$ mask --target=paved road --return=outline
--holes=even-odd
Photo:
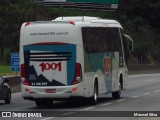
[[[81,116],[81,112],[86,111],[90,111],[86,113],[91,115],[89,116],[94,116],[96,112],[90,112],[93,111],[160,111],[160,74],[149,74],[145,75],[131,75],[127,77],[129,77],[128,86],[128,90],[124,91],[123,91],[121,99],[115,100],[112,99],[110,94],[106,95],[99,96],[99,100],[98,104],[94,106],[88,105],[89,104],[85,101],[81,102],[77,101],[75,102],[71,101],[67,102],[55,102],[52,108],[45,108],[41,109],[36,107],[35,103],[31,101],[27,101],[23,100],[20,94],[13,94],[12,97],[12,103],[9,105],[4,104],[3,101],[0,101],[0,110],[7,111],[36,111],[34,112],[43,111],[67,111],[63,113],[61,113],[63,117],[56,117],[38,118],[34,118],[34,120],[36,119],[45,120],[72,120],[77,119],[98,120],[96,119],[103,120],[151,120],[160,120],[160,116],[158,119],[157,117],[151,118],[143,118],[131,117],[133,118],[125,117],[116,117],[115,113],[115,118],[111,117],[105,118],[107,117],[86,117],[80,118],[79,116]],[[75,118],[67,117],[65,116],[69,116],[70,115],[78,115],[78,117],[79,118]],[[127,112],[123,112],[123,114],[130,114]],[[16,119],[18,118],[13,118]]]

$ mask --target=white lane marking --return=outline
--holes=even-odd
[[[85,111],[90,110],[96,108],[94,107],[88,107],[90,108],[86,108],[81,111]]]
[[[135,75],[131,75],[127,76],[130,78],[137,77],[142,77],[147,76],[151,77],[151,76],[155,77],[155,75],[159,75],[158,76],[160,75],[159,73],[154,73],[152,74],[141,74]]]
[[[65,116],[70,115],[75,113],[77,112],[68,112],[70,113],[61,114]]]
[[[152,93],[145,93],[140,96],[143,96],[148,95]]]
[[[148,80],[146,80],[144,81],[151,82],[156,80],[158,79],[152,79]]]
[[[15,96],[13,95],[18,95],[22,93],[15,93],[11,95]]]
[[[160,90],[156,90],[152,92],[158,93],[156,92],[160,92]]]
[[[112,104],[114,103],[106,103],[104,104],[99,105],[101,106],[107,106]]]
[[[131,96],[133,97],[129,97],[132,98],[138,98],[140,96]]]
[[[122,99],[115,101],[116,102],[121,102],[126,100],[128,99]]]
[[[56,118],[54,117],[47,117],[49,118],[39,119],[42,120],[48,120]]]

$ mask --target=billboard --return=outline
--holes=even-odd
[[[118,9],[118,5],[120,1],[121,0],[43,0],[43,2],[40,2],[45,6],[58,7],[73,8],[77,9],[92,10],[105,10]]]

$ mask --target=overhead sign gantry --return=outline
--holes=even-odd
[[[39,2],[39,3],[45,6],[57,7],[72,8],[76,9],[91,10],[113,10],[118,9],[118,6],[120,2],[120,0],[42,0],[40,1]]]

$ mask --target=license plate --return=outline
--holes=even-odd
[[[46,93],[56,93],[56,89],[46,89],[46,91],[45,89]]]

